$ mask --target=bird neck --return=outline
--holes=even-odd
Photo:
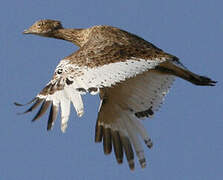
[[[56,39],[60,39],[71,42],[80,47],[81,47],[86,43],[88,39],[89,31],[88,29],[59,29],[55,31],[49,35],[49,37],[56,38]]]

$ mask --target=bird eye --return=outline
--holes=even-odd
[[[44,22],[41,21],[37,23],[37,26],[40,27],[44,25]]]

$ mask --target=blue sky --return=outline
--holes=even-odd
[[[40,180],[103,179],[149,179],[160,180],[164,179],[179,180],[193,179],[198,180],[220,180],[223,176],[223,150],[222,131],[223,127],[222,74],[223,62],[222,58],[223,26],[222,1],[212,0],[189,0],[185,1],[173,0],[168,1],[162,0],[145,0],[137,1],[131,0],[125,1],[115,0],[111,1],[97,0],[32,1],[26,0],[14,1],[8,0],[1,3],[0,12],[1,24],[0,33],[1,45],[0,52],[1,82],[1,94],[0,109],[1,115],[0,138],[0,179],[9,180],[21,179]],[[130,171],[125,161],[123,165],[117,165],[113,154],[109,156],[104,156],[102,145],[94,143],[94,131],[99,101],[98,96],[92,96],[88,95],[84,97],[86,111],[84,117],[79,119],[73,111],[71,115],[68,130],[64,135],[60,132],[58,119],[52,132],[46,132],[47,116],[42,117],[38,122],[30,123],[34,113],[27,115],[17,115],[16,113],[24,110],[13,105],[13,101],[26,102],[36,95],[50,79],[59,60],[78,49],[68,42],[34,36],[24,36],[21,32],[35,21],[43,18],[47,18],[61,20],[64,26],[80,28],[103,24],[116,26],[136,34],[153,43],[166,51],[179,57],[184,64],[194,72],[209,76],[215,80],[219,81],[216,87],[197,87],[180,79],[176,80],[161,109],[153,119],[148,119],[143,122],[154,142],[153,150],[145,149],[148,165],[146,169],[141,169],[138,163],[134,172]]]

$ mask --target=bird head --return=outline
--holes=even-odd
[[[60,21],[54,20],[44,19],[46,20],[40,20],[36,22],[30,27],[28,29],[24,30],[23,34],[34,34],[42,36],[48,36],[56,30],[64,28],[63,27]]]

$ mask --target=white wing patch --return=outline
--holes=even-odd
[[[69,118],[70,112],[70,103],[72,103],[76,111],[78,116],[82,116],[84,112],[84,107],[81,95],[83,93],[89,92],[92,94],[97,94],[100,88],[104,88],[113,86],[118,83],[123,84],[120,82],[126,82],[124,86],[128,85],[128,79],[132,79],[136,78],[138,83],[137,93],[145,88],[145,83],[141,81],[138,81],[138,75],[142,74],[147,71],[155,68],[159,64],[166,60],[164,59],[146,60],[133,58],[123,62],[118,62],[112,63],[97,67],[92,68],[87,66],[78,66],[71,61],[66,59],[62,60],[61,61],[56,68],[54,75],[52,79],[41,92],[37,95],[35,100],[33,106],[25,112],[29,112],[38,107],[42,102],[42,105],[39,111],[33,120],[40,118],[46,111],[51,104],[50,116],[49,117],[47,129],[50,130],[52,127],[57,116],[59,109],[61,109],[61,130],[65,132]],[[129,94],[130,98],[125,102],[129,104],[137,110],[143,109],[144,105],[140,104],[134,94]],[[149,81],[160,81],[155,77],[151,77]],[[153,83],[155,89],[156,87],[155,83]],[[131,86],[130,89],[135,87]],[[144,106],[148,107],[147,104]],[[151,86],[149,90],[153,87]],[[149,98],[144,99],[148,100]]]
[[[140,138],[142,139],[149,148],[151,148],[153,144],[146,130],[142,124],[139,118],[150,117],[158,110],[163,100],[174,80],[174,76],[162,74],[152,70],[128,79],[124,82],[116,85],[112,88],[106,88],[101,90],[101,106],[99,112],[98,118],[95,139],[97,143],[103,140],[105,154],[110,153],[111,149],[111,146],[107,145],[109,141],[107,139],[109,136],[104,133],[104,129],[111,129],[111,132],[115,132],[119,133],[120,137],[120,144],[122,144],[122,138],[128,139],[130,143],[129,146],[128,152],[125,152],[130,168],[133,169],[134,167],[134,157],[131,153],[131,143],[133,146],[133,148],[138,158],[140,164],[143,169],[146,165],[146,162],[143,149]],[[117,161],[121,163],[120,149],[117,143],[113,143],[115,153]],[[113,133],[111,133],[111,139],[115,138]],[[101,131],[102,135],[100,135],[99,129],[103,129]],[[105,132],[109,132],[108,130]]]
[[[159,110],[160,107],[164,99],[165,95],[169,92],[169,88],[170,88],[175,79],[175,77],[171,75],[167,75],[158,73],[156,72],[151,71],[143,74],[137,76],[137,77],[127,80],[126,83],[120,84],[120,87],[119,92],[121,97],[127,97],[123,103],[127,105],[136,113],[137,117],[151,117],[155,111]],[[147,113],[145,112],[148,111]]]
[[[153,69],[159,64],[166,60],[164,59],[147,60],[141,59],[137,59],[133,58],[124,62],[116,62],[93,68],[86,66],[81,67],[74,64],[69,60],[63,59],[58,65],[55,71],[54,75],[52,79],[40,93],[36,96],[36,100],[31,108],[27,112],[31,111],[39,105],[43,103],[39,111],[33,120],[35,120],[42,116],[50,105],[53,107],[51,107],[50,116],[48,122],[48,131],[52,127],[57,116],[58,110],[61,109],[61,130],[65,132],[69,118],[70,112],[70,103],[72,103],[77,112],[77,116],[82,116],[84,112],[84,107],[81,95],[83,93],[89,92],[93,94],[97,94],[100,88],[104,88],[113,86],[118,83],[123,84],[120,82],[126,82],[121,89],[128,84],[128,79],[132,79],[136,78],[137,85],[138,87],[136,92],[142,94],[140,91],[145,88],[145,82],[138,80],[143,77],[137,75],[143,74],[146,71]],[[128,94],[130,92],[126,91],[126,95],[127,94],[131,97],[125,102],[135,108],[135,110],[142,110],[144,106],[136,97],[135,99],[135,94]],[[146,78],[146,83],[150,81],[154,81],[153,86],[149,87],[148,86],[149,90],[156,88],[156,81],[159,81],[156,76],[150,78],[150,79]],[[149,100],[152,98],[147,96],[146,96],[145,100],[148,103],[144,105],[147,107]],[[129,89],[134,88],[134,86],[130,86]],[[157,105],[155,103],[154,107],[155,109]],[[134,80],[130,83],[134,84]]]
[[[75,69],[80,74],[74,73],[74,74],[72,78],[77,82],[80,91],[84,92],[90,91],[91,93],[93,88],[93,92],[99,92],[95,89],[107,87],[111,87],[111,86],[126,80],[127,79],[133,77],[146,71],[150,69],[154,69],[157,65],[165,61],[165,59],[146,60],[142,59],[138,59],[132,58],[132,59],[122,62],[118,62],[112,63],[97,67],[92,68],[86,66],[80,67],[74,64],[66,64],[69,66],[73,69]],[[68,61],[70,60],[65,60]]]

